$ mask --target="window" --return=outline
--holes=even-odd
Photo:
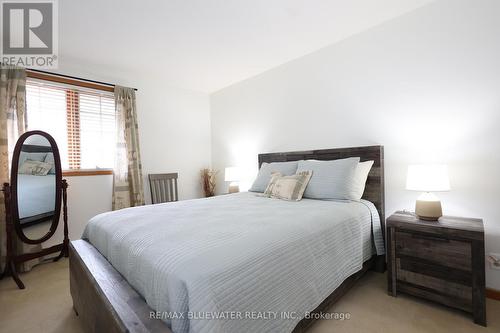
[[[28,130],[42,130],[52,135],[56,141],[60,151],[62,168],[66,170],[97,169],[113,169],[116,143],[115,112],[114,96],[112,92],[91,89],[29,78],[26,85],[26,102],[27,124]]]

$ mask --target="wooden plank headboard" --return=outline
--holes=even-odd
[[[51,146],[34,145],[24,144],[23,144],[21,148],[22,153],[23,152],[30,153],[49,153],[53,152],[53,150]]]
[[[301,151],[272,153],[258,154],[259,169],[263,162],[269,163],[274,162],[281,162],[303,160],[311,159],[320,160],[331,160],[352,157],[360,157],[360,161],[374,160],[374,164],[369,174],[363,196],[363,199],[370,201],[375,205],[379,213],[383,228],[384,238],[385,236],[385,209],[384,180],[384,149],[380,144],[375,146],[367,146],[344,148],[328,149]]]

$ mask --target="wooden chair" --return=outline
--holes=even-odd
[[[167,202],[178,201],[178,187],[177,185],[178,173],[168,173],[164,174],[149,174],[148,176],[150,184],[151,195],[152,203],[154,204]]]

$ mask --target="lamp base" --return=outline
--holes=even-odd
[[[237,184],[230,184],[229,188],[228,189],[228,193],[238,193],[239,191],[239,185]]]
[[[442,215],[442,209],[441,202],[435,197],[431,200],[427,197],[424,199],[420,198],[416,201],[415,212],[418,217],[423,220],[432,221],[437,221]]]

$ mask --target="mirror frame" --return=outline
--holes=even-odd
[[[62,188],[62,171],[59,151],[56,143],[53,137],[49,134],[42,131],[37,130],[26,132],[19,137],[16,143],[13,155],[11,169],[11,203],[12,219],[17,235],[24,243],[33,244],[38,244],[47,240],[53,236],[58,226],[61,212]],[[45,235],[38,239],[29,239],[24,233],[20,223],[18,207],[18,200],[17,196],[19,159],[22,147],[27,138],[33,135],[40,135],[47,139],[53,151],[55,167],[55,205],[54,216],[49,230]]]

